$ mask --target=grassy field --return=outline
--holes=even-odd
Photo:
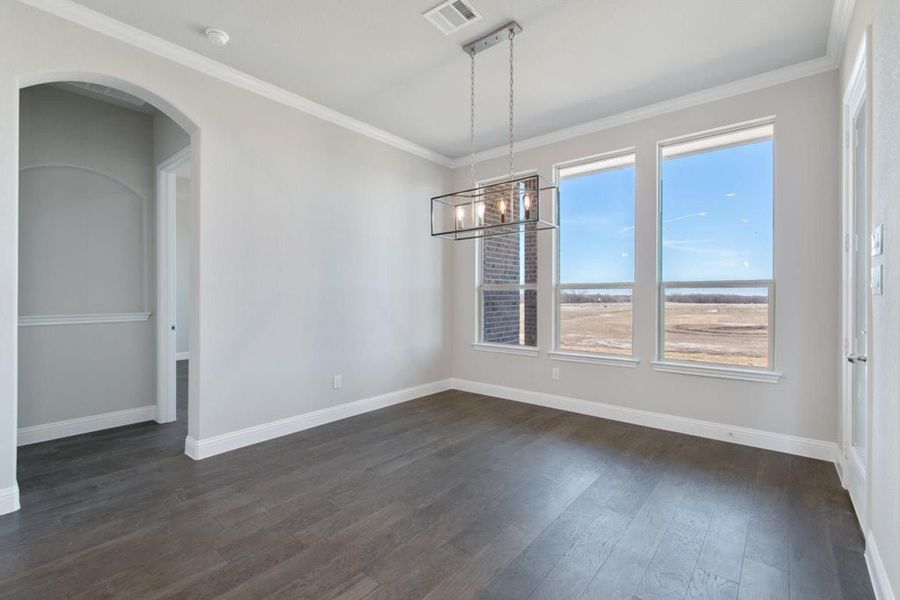
[[[665,359],[688,360],[763,367],[767,365],[768,340],[767,336],[768,320],[768,305],[753,303],[687,303],[669,302],[666,308]],[[562,349],[629,355],[631,351],[631,332],[632,310],[630,303],[573,303],[562,305],[560,320],[560,344]]]

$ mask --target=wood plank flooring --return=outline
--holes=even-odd
[[[197,462],[183,456],[184,410],[179,423],[137,425],[20,448],[19,463],[22,511],[0,517],[0,598],[302,598],[332,600],[508,598],[517,600],[594,598],[853,599],[873,598],[863,557],[863,543],[848,499],[830,464],[460,392],[446,392]]]

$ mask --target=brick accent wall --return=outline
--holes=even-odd
[[[535,290],[484,290],[482,298],[483,322],[482,341],[491,343],[537,345],[537,302]],[[482,240],[482,283],[489,285],[519,285],[522,281],[521,261],[524,260],[524,283],[532,284],[537,282],[537,240],[535,231],[520,234],[489,237]],[[486,225],[500,223],[499,198],[489,198],[486,203],[485,214]],[[506,199],[507,222],[519,220],[519,206]]]

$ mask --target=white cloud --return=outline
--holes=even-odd
[[[707,246],[710,240],[665,240],[662,247],[675,251],[679,251],[698,254],[714,255],[720,259],[734,265],[738,254],[733,250],[724,248],[712,247]]]
[[[683,215],[671,218],[663,221],[663,225],[668,224],[678,221],[687,219],[700,217],[701,218],[706,216],[708,212],[700,212]]]

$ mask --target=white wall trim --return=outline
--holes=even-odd
[[[189,351],[186,351],[182,352],[177,352],[175,355],[175,359],[176,361],[185,360],[189,360]]]
[[[20,510],[19,492],[18,485],[0,490],[0,515],[2,515]]]
[[[509,354],[534,357],[539,355],[539,350],[537,347],[495,343],[481,342],[473,342],[471,346],[474,350],[488,352]]]
[[[17,319],[19,327],[98,324],[114,323],[137,322],[147,321],[153,313],[147,312],[137,313],[114,313],[92,314],[54,315],[41,315],[21,316]]]
[[[875,596],[877,600],[897,600],[897,596],[895,595],[890,583],[886,570],[874,538],[873,532],[870,530],[865,537],[866,539],[866,547],[865,556],[867,565],[872,583]]]
[[[824,56],[703,90],[583,123],[516,142],[515,151],[519,152],[620,126],[688,108],[736,96],[837,69],[841,62],[852,16],[855,0],[834,0],[826,52]],[[476,154],[476,162],[482,161],[506,155],[509,147],[504,145],[482,151]],[[459,168],[469,164],[469,156],[452,159],[451,168]]]
[[[828,40],[827,45],[827,55],[837,66],[841,62],[844,51],[851,20],[855,3],[855,0],[834,0]]]
[[[157,316],[156,323],[156,333],[157,421],[161,423],[171,422],[177,419],[177,378],[175,365],[177,350],[176,325],[176,232],[177,170],[191,163],[193,147],[189,144],[156,165],[155,175],[156,185],[156,303]]]
[[[350,417],[383,408],[447,390],[451,388],[451,379],[445,379],[314,411],[246,428],[200,440],[187,436],[185,443],[185,454],[196,460],[204,459],[213,456]]]
[[[651,361],[654,370],[661,372],[743,381],[767,383],[778,383],[783,376],[780,372],[768,370],[723,366],[708,364],[691,364],[686,362],[668,361],[658,361]]]
[[[836,61],[827,56],[818,58],[707,89],[623,112],[519,141],[514,144],[516,153],[644,120],[677,111],[744,94],[837,69]],[[508,145],[504,145],[482,151],[476,154],[476,162],[504,156],[508,153]],[[454,159],[451,165],[453,169],[469,165],[470,158],[465,156]]]
[[[310,115],[441,165],[450,167],[451,159],[439,153],[325,106],[309,99],[259,79],[205,56],[168,41],[69,0],[19,0],[24,4],[28,5],[120,41],[274,101],[302,111]]]
[[[630,368],[635,368],[639,364],[639,360],[629,356],[621,356],[605,354],[593,354],[585,352],[556,350],[548,352],[548,357],[553,360],[588,364],[592,364]]]
[[[597,401],[592,401],[460,379],[452,379],[452,388],[464,391],[526,403],[664,430],[786,453],[833,462],[839,458],[837,443],[782,434],[755,429],[613,405]]]
[[[18,0],[28,5],[236,86],[446,167],[457,168],[468,164],[468,156],[452,159],[444,155],[250,75],[69,0]],[[836,69],[840,62],[855,0],[834,0],[826,55],[813,59],[690,94],[516,142],[516,150],[521,151],[618,126],[675,111],[757,90]],[[498,157],[507,153],[506,145],[478,152],[476,162]]]
[[[26,427],[18,429],[18,436],[17,445],[21,446],[36,443],[117,427],[154,420],[156,413],[156,405],[149,405],[142,407],[111,412],[90,416]]]

